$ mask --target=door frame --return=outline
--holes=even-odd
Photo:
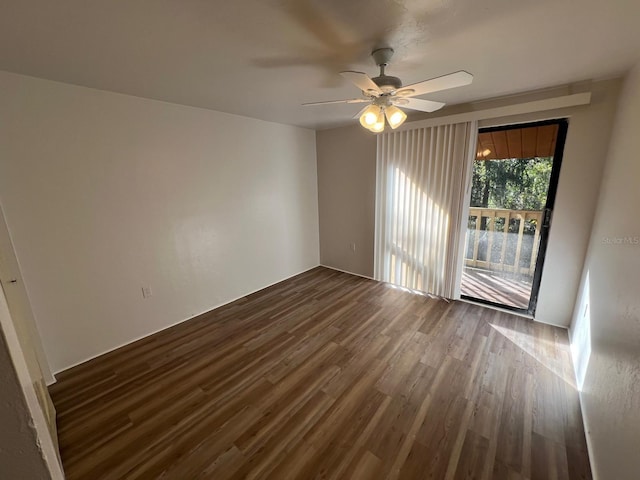
[[[539,292],[548,244],[548,240],[553,218],[553,212],[557,195],[561,167],[568,128],[568,118],[561,118],[488,127],[479,128],[478,133],[494,132],[549,125],[558,125],[558,130],[546,202],[543,215],[543,220],[540,230],[540,243],[534,272],[529,306],[525,309],[460,294],[460,298],[466,300],[523,314],[533,317],[537,306]],[[462,219],[467,225],[470,194],[465,206],[466,217]],[[464,250],[460,274],[464,268]]]
[[[65,476],[57,443],[57,433],[51,430],[51,426],[41,403],[41,398],[36,389],[37,381],[30,373],[24,351],[19,339],[8,305],[4,290],[0,287],[0,333],[4,341],[0,348],[6,348],[12,364],[8,367],[14,369],[17,382],[22,391],[30,419],[32,423],[31,427],[35,432],[45,467],[53,480],[64,480]]]
[[[2,206],[0,203],[0,286],[3,290],[14,320],[18,323],[17,330],[20,338],[28,340],[32,347],[28,364],[33,373],[43,378],[48,386],[56,382],[46,355],[39,330],[36,323],[29,295],[23,280],[22,272],[14,246],[14,243],[7,224]]]

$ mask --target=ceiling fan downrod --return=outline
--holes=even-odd
[[[371,54],[372,57],[380,69],[380,75],[371,79],[374,81],[383,92],[383,94],[389,94],[397,90],[402,87],[402,82],[398,77],[385,75],[385,69],[388,65],[394,53],[392,48],[385,47],[374,50]]]

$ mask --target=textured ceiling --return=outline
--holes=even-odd
[[[0,0],[0,69],[80,85],[313,128],[321,128],[348,123],[359,105],[301,107],[301,103],[355,97],[359,93],[336,73],[344,69],[357,69],[375,76],[376,68],[368,54],[375,47],[391,45],[397,52],[387,73],[398,76],[407,84],[463,69],[476,75],[473,85],[425,97],[454,104],[586,80],[622,75],[640,58],[640,2],[628,0],[387,0],[229,0],[225,2],[198,0]]]

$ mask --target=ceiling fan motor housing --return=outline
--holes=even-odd
[[[372,79],[381,90],[386,93],[390,91],[394,91],[398,89],[402,86],[402,82],[398,77],[385,75],[381,75]]]

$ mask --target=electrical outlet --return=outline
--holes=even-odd
[[[150,286],[143,286],[142,288],[142,292],[143,298],[148,298],[152,296],[152,290]]]
[[[352,252],[355,252],[356,250],[356,243],[354,242],[352,243],[350,243],[350,250],[351,248]]]

